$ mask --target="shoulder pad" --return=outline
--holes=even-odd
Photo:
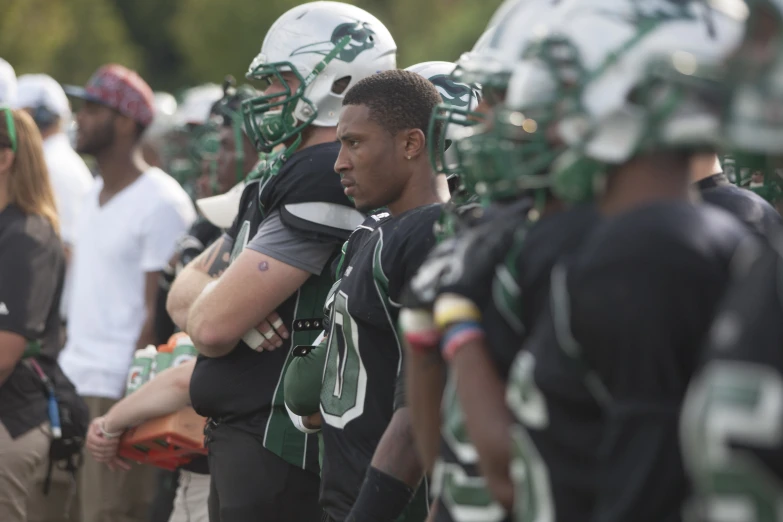
[[[301,203],[291,203],[283,205],[280,209],[281,220],[285,226],[292,228],[309,236],[320,237],[345,241],[350,235],[364,221],[364,216],[355,209],[335,203],[321,202],[305,202]]]

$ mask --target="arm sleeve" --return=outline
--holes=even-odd
[[[270,214],[262,223],[253,239],[248,243],[247,248],[269,256],[277,260],[315,275],[320,275],[339,246],[339,241],[324,241],[304,237],[282,223],[279,212],[275,211]]]
[[[53,265],[53,257],[50,250],[24,234],[13,234],[0,247],[0,330],[16,333],[29,340],[36,339],[43,333],[46,321],[59,287],[58,279],[63,271]]]
[[[153,212],[148,215],[143,224],[142,237],[142,248],[141,267],[144,272],[153,272],[165,269],[176,249],[178,241],[187,231],[191,223],[178,207],[172,204],[166,203],[158,206]]]

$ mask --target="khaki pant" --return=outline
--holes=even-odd
[[[112,471],[104,464],[96,462],[89,453],[85,450],[83,465],[79,472],[78,483],[80,508],[83,522],[146,522],[151,501],[154,495],[154,468],[135,464],[130,471]],[[104,415],[117,401],[111,399],[95,397],[83,397],[88,407],[91,419]]]
[[[44,458],[35,474],[35,482],[28,501],[28,509],[27,522],[77,522],[81,520],[79,513],[79,503],[76,484],[71,474],[61,469],[55,464],[53,468],[49,491],[47,495],[43,495],[43,488],[48,468],[48,458]]]
[[[50,442],[44,426],[34,428],[16,439],[12,439],[5,427],[0,422],[0,521],[7,522],[27,522],[27,502],[35,482],[35,472],[42,462],[47,460]]]
[[[209,522],[208,505],[208,500],[210,489],[210,475],[200,474],[191,472],[184,470],[180,470],[179,484],[174,503],[174,509],[168,522]]]

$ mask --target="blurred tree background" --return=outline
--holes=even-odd
[[[3,14],[0,18],[0,56],[12,64],[18,74],[44,72],[65,84],[83,84],[97,67],[106,62],[116,62],[137,69],[154,89],[175,92],[185,87],[207,82],[220,83],[227,73],[242,80],[250,62],[259,51],[264,35],[276,18],[290,8],[305,2],[298,0],[1,0]],[[473,46],[502,0],[348,0],[376,15],[391,31],[398,45],[398,67],[405,67],[422,61],[437,60],[453,61]]]

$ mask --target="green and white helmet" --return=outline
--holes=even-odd
[[[461,174],[460,158],[456,154],[454,149],[449,147],[461,127],[473,125],[481,120],[481,115],[475,112],[476,105],[449,103],[448,99],[444,97],[444,102],[438,105],[433,111],[430,123],[428,137],[430,158],[436,172],[445,175],[450,178]],[[461,73],[460,65],[463,61],[475,59],[488,44],[494,29],[494,27],[482,34],[472,51],[463,54],[458,62],[451,64],[450,80],[451,84],[468,86],[476,95],[477,101],[481,101],[481,85],[477,82],[468,80]],[[432,132],[437,128],[443,129],[438,138]]]
[[[531,27],[529,20],[558,0],[506,0],[494,14],[487,28],[478,40],[471,51],[463,53],[457,61],[452,77],[453,81],[473,86],[481,95],[486,104],[493,106],[503,99],[512,67],[519,55],[519,51],[531,33],[526,28]],[[461,128],[474,126],[483,120],[483,115],[474,111],[444,103],[434,109],[430,129],[440,125],[445,129],[443,136],[453,140],[461,133]],[[447,158],[445,142],[436,143],[430,135],[431,156],[435,170],[448,176],[465,176],[462,159],[456,149],[452,149]],[[464,179],[467,185],[473,185],[470,179]]]
[[[282,76],[284,72],[294,73],[301,83],[297,89],[271,95],[261,95],[242,104],[243,114],[251,137],[258,151],[269,151],[279,144],[286,143],[289,151],[295,150],[300,140],[300,134],[307,126],[336,127],[345,92],[362,79],[378,72],[396,68],[396,45],[389,31],[377,18],[360,8],[339,2],[319,1],[300,5],[283,14],[272,26],[267,33],[260,52],[252,62],[246,77],[250,79],[268,81],[276,77],[283,85],[287,85]]]
[[[740,0],[644,0],[568,0],[558,10],[557,23],[524,55],[537,70],[524,73],[515,98],[508,100],[518,125],[552,130],[556,140],[570,147],[553,165],[553,190],[566,200],[590,200],[601,186],[607,167],[624,163],[639,153],[664,150],[709,150],[720,146],[721,76],[717,73],[718,67],[735,48],[742,34],[744,14],[748,11]],[[569,86],[569,93],[552,104],[551,93],[554,86]],[[548,105],[552,113],[539,115],[545,125],[530,116],[530,109]]]
[[[512,72],[521,59],[522,53],[547,27],[545,23],[561,2],[557,0],[518,0],[505,2],[492,19],[490,29],[484,34],[481,48],[464,55],[458,63],[453,78],[471,81],[481,85],[483,98],[495,113],[500,107],[507,93]],[[439,107],[433,113],[433,120],[443,120],[450,135],[455,143],[457,170],[467,190],[478,193],[484,202],[518,196],[519,192],[515,186],[507,183],[512,172],[507,166],[499,163],[502,154],[511,152],[506,148],[511,144],[501,140],[490,130],[494,127],[495,116],[489,121],[482,115],[472,114],[467,118],[456,119],[452,111]]]
[[[163,155],[169,174],[179,182],[191,196],[195,197],[195,181],[202,172],[202,162],[205,158],[204,154],[207,149],[217,152],[217,141],[211,136],[207,125],[211,106],[224,95],[222,89],[218,84],[209,83],[189,88],[181,94],[181,100],[171,118],[172,129],[167,136]],[[204,143],[209,143],[209,147],[205,147]]]
[[[455,63],[440,61],[431,61],[410,66],[406,70],[417,73],[426,78],[436,87],[443,100],[433,114],[444,114],[448,111],[449,121],[458,122],[460,126],[472,124],[474,120],[469,120],[480,102],[481,94],[477,86],[458,82],[454,80],[452,76],[456,67]],[[456,175],[458,159],[454,148],[449,147],[455,137],[456,127],[445,124],[444,120],[433,117],[430,122],[430,126],[427,137],[430,157],[434,168],[437,172],[446,174],[450,177]],[[437,127],[439,132],[434,132]]]
[[[480,94],[477,88],[468,84],[456,82],[452,79],[452,74],[455,70],[456,64],[451,62],[439,61],[421,62],[405,69],[408,71],[416,73],[428,79],[437,89],[443,100],[444,104],[468,110],[473,110],[478,104],[480,98]]]

